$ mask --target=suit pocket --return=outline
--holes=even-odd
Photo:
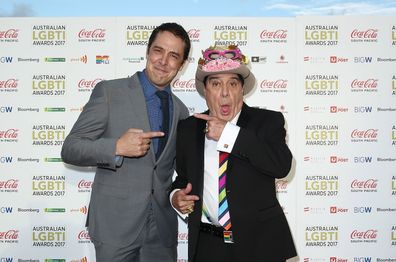
[[[107,185],[98,183],[94,183],[93,192],[97,193],[96,194],[113,197],[124,199],[127,198],[127,189],[110,185]]]
[[[281,215],[283,214],[283,210],[281,206],[277,204],[268,208],[264,209],[258,211],[258,220],[261,222],[263,222],[279,215]]]

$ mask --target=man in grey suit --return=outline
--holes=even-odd
[[[95,247],[97,262],[175,262],[177,257],[177,217],[169,202],[168,194],[174,169],[176,128],[178,121],[188,116],[188,108],[170,91],[170,84],[187,60],[191,44],[187,33],[182,26],[175,23],[164,23],[155,29],[149,39],[146,54],[146,68],[141,72],[136,72],[132,77],[99,82],[95,87],[88,102],[64,142],[62,150],[62,158],[65,163],[81,166],[97,166],[92,190],[87,221],[90,235]],[[169,104],[169,112],[159,97],[156,91],[166,91],[164,102]]]

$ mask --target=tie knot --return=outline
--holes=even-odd
[[[164,90],[159,90],[155,92],[157,93],[156,94],[161,100],[168,99],[169,93]]]

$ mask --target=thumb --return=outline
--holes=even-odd
[[[186,187],[186,188],[183,189],[183,191],[186,195],[190,193],[192,190],[192,184],[190,183],[188,183]]]

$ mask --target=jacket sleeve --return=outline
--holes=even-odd
[[[259,118],[254,120],[254,124],[249,124],[245,127],[241,127],[241,128],[231,153],[232,154],[253,167],[263,174],[275,178],[282,178],[286,176],[291,169],[292,155],[285,141],[286,135],[286,131],[284,127],[285,122],[283,116],[280,112],[273,112],[272,110],[270,115],[265,117],[261,117],[260,114],[254,116]]]
[[[65,163],[81,166],[95,166],[105,168],[116,169],[115,149],[117,138],[104,138],[103,135],[107,127],[108,123],[109,110],[108,105],[108,96],[104,87],[106,81],[102,81],[96,85],[87,104],[84,106],[83,110],[64,142],[61,153],[62,158]]]

